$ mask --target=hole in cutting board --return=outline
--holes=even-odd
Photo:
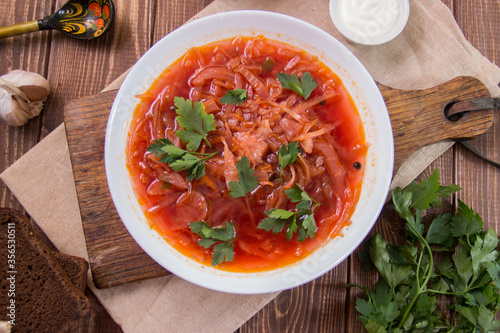
[[[459,101],[454,99],[449,101],[444,105],[443,112],[444,117],[448,120],[452,122],[456,122],[460,120],[463,116],[463,113],[453,114],[455,115],[448,116],[448,114],[451,108],[454,104],[458,102]]]

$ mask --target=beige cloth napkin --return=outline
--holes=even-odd
[[[355,45],[345,40],[334,27],[328,14],[328,0],[299,1],[295,0],[217,0],[198,14],[195,18],[218,12],[236,9],[259,9],[280,12],[303,19],[329,32],[350,48],[365,65],[378,82],[397,88],[416,89],[431,87],[461,75],[476,76],[488,87],[492,95],[500,95],[500,88],[496,85],[500,80],[500,69],[485,58],[467,42],[447,7],[439,0],[411,0],[411,18],[404,32],[397,38],[386,45],[372,47]],[[276,296],[276,294],[252,295],[235,295],[216,292],[193,285],[174,276],[160,278],[99,290],[89,282],[93,291],[110,314],[125,332],[155,332],[166,331],[177,332],[233,332]],[[87,254],[64,126],[62,124],[41,142],[6,170],[0,176],[28,212],[61,252],[86,258]],[[448,148],[453,142],[445,142],[426,147],[411,156],[395,177],[392,185],[403,186],[412,180],[431,162]],[[115,88],[121,84],[123,75],[111,86]],[[185,319],[189,312],[189,320]]]

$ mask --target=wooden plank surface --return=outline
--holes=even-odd
[[[65,106],[65,122],[74,175],[79,202],[87,248],[94,283],[97,288],[105,288],[139,280],[163,276],[169,274],[143,251],[129,234],[119,217],[111,198],[107,184],[104,163],[104,143],[106,126],[109,113],[117,91],[108,92],[69,102]]]
[[[457,183],[466,190],[459,193],[458,198],[470,204],[482,218],[498,231],[500,231],[500,171],[481,160],[463,147],[459,145],[455,148],[454,163],[456,169],[454,176]],[[461,0],[455,2],[454,7],[457,20],[468,40],[491,61],[500,66],[500,0],[493,1],[483,0]],[[491,129],[477,139],[471,140],[471,144],[480,152],[495,161],[500,162],[500,112],[497,112]]]
[[[119,23],[114,27],[113,36],[102,36],[110,43],[76,41],[55,32],[41,32],[0,41],[0,74],[19,68],[37,72],[49,78],[54,90],[41,117],[32,120],[23,128],[10,128],[0,121],[0,173],[17,160],[43,137],[63,121],[62,106],[70,100],[98,93],[130,66],[155,42],[163,35],[185,22],[211,1],[207,0],[138,1],[114,0],[120,10]],[[350,276],[358,260],[352,255],[341,267],[308,284],[282,293],[240,328],[239,332],[359,332],[361,327],[355,319],[357,315],[353,308],[354,296],[349,290],[346,298],[344,280]],[[457,196],[471,205],[487,222],[498,230],[500,211],[500,172],[477,158],[459,146],[455,146],[444,154],[422,173],[420,178],[427,177],[436,167],[440,169],[443,183],[456,183],[465,189]],[[452,10],[467,39],[489,59],[500,66],[500,0],[443,0]],[[60,5],[62,1],[27,0],[23,2],[0,0],[2,11],[0,26],[41,18]],[[91,316],[79,327],[79,332],[114,332],[119,330],[94,298],[94,308]],[[500,123],[498,115],[491,129],[479,138],[473,140],[473,145],[482,152],[493,158],[500,159]],[[0,183],[0,206],[22,208],[3,183]],[[446,211],[456,209],[456,196],[441,208]],[[383,223],[377,223],[377,230],[391,235],[391,230],[382,229]]]
[[[0,74],[7,73],[14,69],[22,69],[38,73],[46,77],[49,54],[49,50],[50,40],[47,32],[34,35],[26,35],[15,38],[0,40]],[[0,170],[4,170],[25,153],[39,141],[41,118],[39,117],[29,122],[26,126],[18,128],[14,128],[7,126],[4,121],[0,121],[0,152],[2,152],[0,159]],[[2,15],[0,15],[0,25],[3,26],[21,22],[33,20],[52,10],[51,3],[46,1],[32,1],[28,7],[24,3],[1,1]],[[0,181],[0,206],[23,209],[4,184]]]

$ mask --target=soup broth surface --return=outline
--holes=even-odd
[[[202,238],[190,229],[191,222],[202,221],[213,227],[224,227],[228,221],[235,225],[234,260],[216,265],[220,269],[238,272],[252,272],[269,270],[291,264],[305,257],[329,240],[341,235],[342,229],[348,225],[360,194],[367,148],[361,120],[352,99],[338,76],[315,57],[296,47],[260,36],[254,37],[242,36],[192,48],[164,71],[147,91],[139,96],[140,102],[135,109],[129,131],[127,147],[127,164],[138,200],[151,226],[170,244],[185,256],[210,266],[214,247],[203,248],[198,242]],[[205,174],[198,179],[189,180],[185,171],[175,171],[147,149],[158,139],[167,139],[178,148],[186,149],[186,143],[180,140],[176,132],[183,128],[178,124],[174,101],[176,97],[203,104],[206,115],[214,115],[215,129],[207,134],[207,143],[203,139],[196,152],[216,154],[204,162]],[[314,236],[300,242],[297,233],[289,240],[285,232],[274,233],[257,227],[272,209],[296,211],[297,203],[290,200],[285,191],[299,185],[318,205],[313,212],[317,228]],[[247,158],[260,184],[244,197],[234,198],[230,195],[229,182],[239,180],[235,166],[243,157]],[[302,79],[309,74],[317,85],[306,99],[295,91],[285,88],[278,78],[279,72]],[[297,141],[300,150],[295,161],[281,169],[279,161],[279,149]],[[246,99],[236,103],[222,103],[221,98],[234,89],[246,90]]]

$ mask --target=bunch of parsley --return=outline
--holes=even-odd
[[[440,206],[440,197],[447,197],[460,189],[457,185],[443,186],[439,185],[439,175],[437,169],[428,179],[418,183],[414,182],[403,189],[399,188],[393,192],[392,199],[398,215],[405,221],[406,238],[407,244],[403,246],[390,245],[377,234],[367,243],[367,252],[360,253],[360,258],[366,268],[374,265],[380,274],[379,280],[374,290],[364,286],[354,285],[366,292],[368,299],[357,298],[356,307],[360,315],[358,319],[364,323],[364,328],[369,332],[491,332],[500,329],[500,323],[495,317],[500,307],[500,263],[497,249],[499,241],[496,232],[491,229],[487,231],[483,228],[483,221],[471,208],[459,200],[458,213],[454,216],[447,214],[437,216],[427,228],[422,224],[422,211],[431,207]],[[447,318],[439,312],[437,307],[438,300],[444,300],[451,314]],[[438,262],[437,257],[443,257]]]

